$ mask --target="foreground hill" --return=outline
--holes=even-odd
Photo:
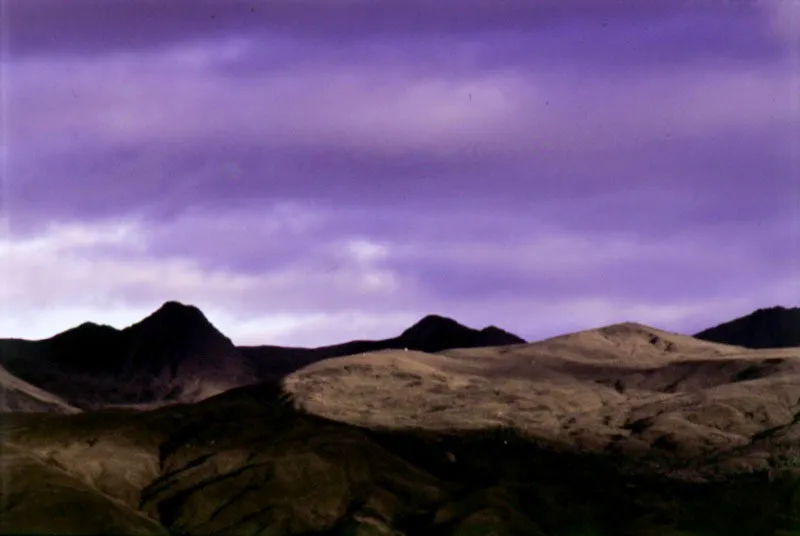
[[[289,376],[284,383],[294,402],[303,410],[352,425],[382,428],[409,428],[442,431],[453,429],[482,429],[499,426],[559,444],[580,445],[593,451],[631,453],[650,451],[656,454],[696,460],[713,455],[717,462],[748,470],[766,470],[769,464],[760,439],[764,433],[793,430],[800,394],[800,349],[754,350],[716,344],[629,323],[549,339],[538,343],[500,348],[452,350],[437,354],[391,351],[328,360],[311,365]]]
[[[701,339],[752,348],[775,348],[800,347],[800,308],[772,307],[758,310],[750,314],[702,331],[694,336]]]
[[[800,349],[752,350],[710,343],[629,323],[523,345],[450,350],[437,354],[408,350],[389,350],[322,361],[295,372],[284,380],[234,389],[202,401],[141,412],[116,410],[69,415],[0,414],[4,478],[0,532],[153,534],[371,535],[420,536],[517,535],[554,536],[577,535],[637,536],[788,535],[800,526],[800,418]]]

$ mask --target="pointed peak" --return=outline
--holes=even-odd
[[[185,304],[175,301],[168,301],[163,304],[155,311],[136,325],[142,325],[155,324],[172,326],[177,327],[203,327],[201,328],[213,327],[200,309],[192,305]]]

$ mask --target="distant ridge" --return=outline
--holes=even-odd
[[[36,341],[13,339],[0,340],[0,363],[10,374],[82,409],[112,406],[130,406],[137,407],[197,401],[231,388],[280,378],[311,363],[324,359],[386,349],[407,349],[434,352],[450,349],[522,344],[524,340],[493,325],[478,331],[439,315],[428,315],[394,338],[373,341],[361,340],[317,348],[290,348],[275,346],[237,347],[211,324],[199,308],[174,301],[167,301],[144,319],[122,330],[110,326],[87,322],[47,339]]]
[[[424,317],[399,335],[393,338],[378,340],[357,340],[339,344],[313,348],[285,348],[274,346],[260,346],[238,347],[241,352],[251,360],[265,378],[272,378],[284,376],[302,367],[320,360],[388,349],[406,349],[427,352],[439,352],[445,350],[460,348],[470,348],[524,344],[526,340],[494,326],[478,330],[465,326],[450,318],[433,314]]]
[[[428,314],[395,337],[378,340],[357,340],[315,348],[297,348],[274,346],[236,346],[210,322],[198,307],[168,300],[144,319],[124,329],[88,322],[44,340],[34,341],[15,339],[0,340],[0,365],[7,371],[9,387],[13,384],[19,393],[8,408],[39,407],[42,400],[56,411],[61,411],[60,403],[68,405],[67,410],[115,406],[138,407],[198,401],[231,388],[279,379],[313,363],[326,359],[393,349],[437,353],[450,350],[526,344],[525,340],[494,325],[475,329],[438,314]],[[593,357],[618,358],[618,344],[630,345],[632,359],[651,352],[724,354],[726,350],[694,346],[690,338],[629,322],[552,339],[554,345],[576,345],[577,356],[584,343],[594,344]],[[800,308],[770,307],[697,333],[694,337],[703,341],[758,349],[800,347]]]
[[[490,326],[479,331],[465,326],[452,319],[438,315],[428,315],[402,333],[399,338],[405,346],[411,349],[429,352],[441,351],[446,349],[491,346],[497,346],[526,343],[524,339],[493,326]]]
[[[709,341],[746,347],[755,349],[774,348],[800,347],[800,307],[788,308],[780,306],[759,309],[750,314],[702,331],[693,336],[697,338]]]

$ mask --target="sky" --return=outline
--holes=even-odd
[[[196,305],[236,344],[316,345],[395,335],[429,312],[443,314],[476,328],[494,324],[531,340],[627,320],[688,334],[764,307],[800,303],[800,0],[225,0],[0,0],[3,42],[0,60],[0,222],[0,337],[44,338],[88,320],[124,328],[171,299]]]

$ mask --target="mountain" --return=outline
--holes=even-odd
[[[702,331],[694,336],[700,339],[751,348],[777,348],[800,347],[800,307],[790,308],[778,306],[759,309],[750,314]]]
[[[398,342],[410,349],[428,352],[438,352],[446,349],[509,345],[526,343],[526,341],[516,336],[498,328],[490,326],[479,331],[465,326],[451,319],[437,315],[428,315],[399,335]]]
[[[32,341],[14,339],[0,340],[0,362],[12,375],[72,404],[85,409],[113,406],[143,407],[147,405],[197,401],[231,388],[282,377],[304,366],[323,359],[393,348],[403,348],[432,352],[448,349],[524,343],[523,339],[492,326],[481,330],[469,328],[451,319],[430,314],[395,338],[375,341],[356,341],[316,348],[296,348],[273,346],[237,347],[213,326],[197,307],[169,301],[143,320],[122,330],[88,322],[44,340]]]
[[[720,535],[773,536],[795,534],[800,522],[800,462],[797,455],[800,424],[795,416],[800,389],[800,349],[758,350],[708,342],[630,322],[526,344],[445,350],[437,353],[393,349],[323,360],[296,371],[283,380],[242,387],[190,404],[173,405],[146,411],[108,410],[69,415],[0,413],[0,452],[4,481],[0,533],[73,534],[247,534],[340,536],[393,534],[397,536]]]
[[[187,402],[201,399],[233,387],[257,381],[253,368],[228,339],[211,324],[198,308],[168,301],[147,318],[122,330],[91,323],[86,323],[42,341],[5,340],[0,342],[0,362],[14,375],[78,406],[88,408],[109,405],[133,405],[172,402]]]
[[[238,347],[239,351],[248,358],[259,371],[263,378],[280,378],[302,367],[321,360],[331,358],[389,349],[405,349],[429,352],[437,352],[449,349],[524,344],[525,340],[494,326],[490,326],[480,330],[467,327],[452,319],[438,315],[428,315],[395,337],[381,340],[357,340],[339,344],[313,348],[289,348],[273,346],[260,346]]]

